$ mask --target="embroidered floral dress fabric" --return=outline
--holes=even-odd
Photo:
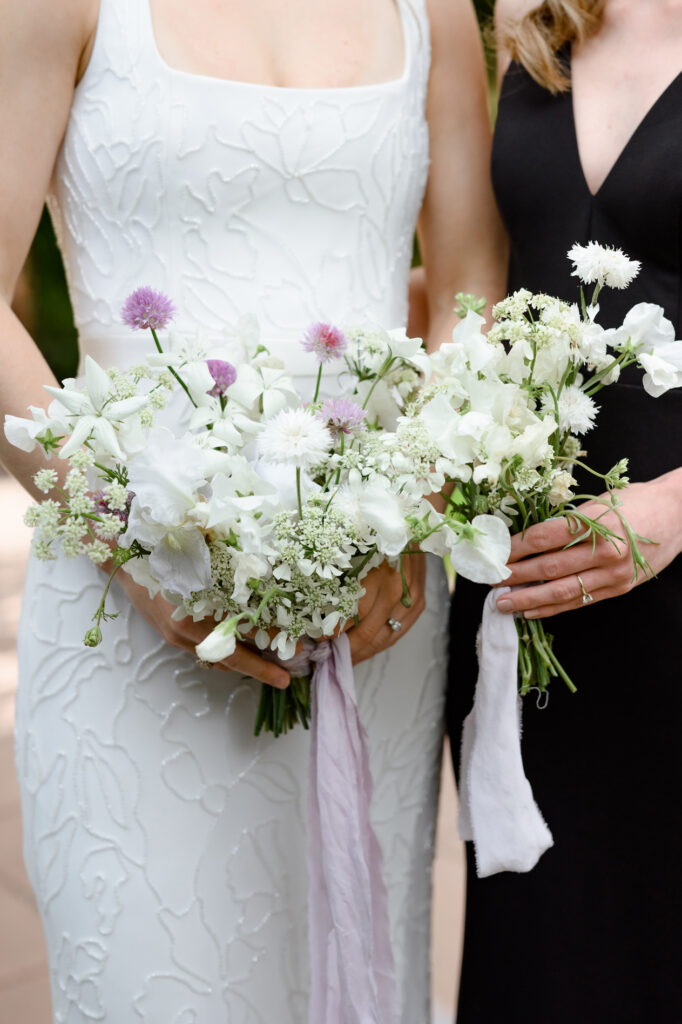
[[[194,658],[166,645],[116,590],[113,597],[120,613],[97,650],[83,648],[82,637],[103,582],[99,570],[80,561],[30,563],[20,634],[20,681],[17,712],[17,761],[22,790],[26,861],[45,927],[56,1023],[145,1021],[151,1024],[300,1024],[307,1016],[309,977],[307,934],[306,803],[309,735],[301,730],[276,740],[251,735],[260,685],[239,676],[198,669]],[[169,293],[181,312],[179,326],[216,332],[245,312],[258,315],[269,347],[288,361],[302,389],[314,386],[315,363],[297,344],[303,328],[313,319],[404,324],[413,232],[428,172],[428,138],[424,112],[429,63],[428,25],[423,0],[399,0],[405,43],[405,65],[400,79],[379,85],[329,90],[278,89],[186,74],[166,66],[156,47],[147,0],[102,0],[94,53],[76,93],[49,202],[64,260],[82,348],[105,366],[133,364],[148,338],[126,333],[116,313],[132,288],[148,283]],[[372,818],[384,856],[392,941],[404,1024],[429,1021],[428,969],[430,876],[441,739],[446,590],[439,566],[430,566],[426,612],[406,639],[356,670],[360,714],[368,732],[374,787]]]

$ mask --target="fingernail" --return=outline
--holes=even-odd
[[[538,611],[530,610],[523,613],[524,614],[524,618],[529,619],[535,619],[540,617]]]
[[[277,676],[277,683],[281,688],[285,688],[289,685],[290,681],[290,677],[287,673],[282,673]]]
[[[509,612],[513,611],[513,602],[508,598],[502,598],[497,601],[497,607],[499,611],[504,612]]]

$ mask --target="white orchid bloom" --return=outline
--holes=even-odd
[[[137,413],[149,403],[145,394],[121,400],[116,399],[114,384],[110,377],[89,355],[85,357],[85,388],[79,391],[74,380],[65,381],[62,389],[44,385],[44,390],[59,401],[68,411],[73,435],[60,451],[60,458],[67,458],[91,437],[102,450],[119,460],[125,459],[116,434],[116,426]]]
[[[511,553],[511,536],[508,528],[502,520],[492,515],[480,515],[475,517],[470,524],[457,524],[451,532],[449,553],[452,566],[456,572],[476,583],[495,584],[508,577],[511,573],[506,564]]]
[[[56,437],[65,435],[69,430],[67,420],[69,411],[57,400],[53,400],[46,411],[42,407],[28,406],[33,419],[6,415],[4,423],[4,432],[7,439],[12,445],[26,452],[32,452],[39,442],[39,438],[49,431]]]

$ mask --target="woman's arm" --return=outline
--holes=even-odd
[[[457,320],[453,311],[455,293],[459,291],[485,296],[490,304],[503,297],[506,279],[507,245],[494,197],[490,175],[491,132],[487,101],[487,85],[481,40],[474,8],[470,0],[428,0],[432,45],[432,61],[427,110],[429,123],[431,166],[428,185],[418,227],[418,234],[425,271],[429,326],[426,341],[430,351],[448,339]]]
[[[27,405],[47,406],[47,397],[41,385],[56,382],[36,345],[11,310],[11,299],[40,217],[71,106],[75,85],[87,63],[97,19],[98,0],[61,0],[57,6],[46,0],[0,0],[0,136],[3,140],[3,155],[0,165],[0,341],[2,360],[0,379],[0,419],[7,413],[25,417]],[[213,625],[171,620],[173,607],[159,597],[153,600],[123,572],[118,578],[136,609],[172,645],[194,653],[195,645],[207,635]],[[218,666],[223,669],[240,671],[277,686],[288,685],[289,674],[240,646],[235,655]],[[9,444],[0,432],[0,459],[27,490],[37,496],[31,477],[44,463],[39,450],[27,455]],[[52,462],[59,469],[59,460]]]

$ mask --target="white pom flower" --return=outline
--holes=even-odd
[[[284,409],[266,423],[257,440],[258,451],[266,462],[277,464],[291,465],[301,469],[310,469],[322,462],[332,447],[333,441],[330,431],[320,420],[302,409]]]
[[[590,396],[588,396],[578,385],[569,385],[561,393],[557,401],[559,421],[559,427],[562,432],[569,432],[579,435],[583,434],[592,429],[599,408]]]
[[[629,286],[638,274],[641,267],[640,261],[632,260],[621,250],[592,241],[583,246],[576,244],[566,253],[574,266],[571,276],[577,276],[583,284],[595,284],[601,287],[606,286],[618,289],[623,289]]]

